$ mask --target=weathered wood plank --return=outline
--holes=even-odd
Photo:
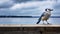
[[[39,24],[0,24],[0,27],[60,27],[60,25],[45,25],[41,24],[43,25]]]

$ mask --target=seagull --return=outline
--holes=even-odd
[[[37,23],[35,24],[39,24],[39,23],[42,19],[44,25],[44,21],[48,22],[46,23],[49,24],[49,22],[47,21],[51,15],[51,11],[53,11],[53,9],[47,8],[46,7],[45,12],[43,12],[40,18],[39,18]]]

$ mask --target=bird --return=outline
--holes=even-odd
[[[46,7],[45,12],[43,12],[41,16],[39,18],[37,23],[35,24],[39,24],[39,23],[42,19],[44,25],[44,21],[48,22],[46,23],[49,24],[49,22],[47,21],[51,15],[51,11],[53,11],[53,9],[47,8]]]

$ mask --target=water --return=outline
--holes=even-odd
[[[36,23],[38,20],[38,18],[0,18],[0,24],[36,24]],[[50,18],[48,21],[49,23],[54,24],[60,24],[60,18]],[[42,21],[38,24],[43,24]],[[46,23],[46,22],[45,21],[45,23]]]
[[[12,4],[15,6],[11,6],[14,8],[9,7],[11,8],[4,9],[6,8],[0,9],[0,15],[12,15],[23,16],[27,15],[28,16],[33,15],[37,15],[38,16],[39,14],[39,17],[41,13],[42,15],[42,11],[43,12],[45,8],[53,8],[55,10],[52,12],[52,16],[57,16],[55,15],[60,16],[60,8],[57,7],[60,7],[60,0],[56,1],[58,0],[43,0],[43,2],[41,1],[37,1],[27,2],[23,3],[25,2],[20,3],[16,3],[16,5]],[[0,24],[36,24],[36,23],[38,20],[38,18],[0,18]],[[50,18],[48,21],[49,23],[54,24],[60,24],[60,18]],[[38,24],[42,24],[42,20],[41,22]],[[3,7],[5,7],[4,5]],[[4,1],[4,3],[5,3],[5,2]],[[18,7],[15,7],[16,6]],[[19,7],[20,7],[20,8],[19,9]],[[28,9],[27,10],[27,8],[28,8]],[[29,8],[30,8],[30,9],[29,10]],[[33,9],[32,10],[32,8],[33,8]],[[22,9],[22,10],[21,11],[21,9]]]

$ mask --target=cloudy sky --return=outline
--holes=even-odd
[[[44,11],[45,8],[52,8],[54,11],[52,11],[52,16],[60,16],[60,0],[0,0],[0,15],[13,15],[14,16],[15,15],[15,16],[40,16]],[[5,20],[8,20],[8,19],[5,19],[3,18],[2,20],[0,20],[1,24],[3,20],[7,23]],[[10,21],[11,22],[15,20],[9,19],[8,23]],[[18,21],[19,21],[19,18]],[[1,19],[1,18],[0,18]]]
[[[54,15],[58,16],[60,13],[60,1],[59,3],[60,0],[56,1],[57,0],[0,0],[0,15],[12,15],[23,16],[27,16],[25,15],[29,16],[33,15],[34,16],[39,16],[43,11],[44,13],[44,9],[47,8],[53,8],[54,10],[52,13],[52,15]]]

